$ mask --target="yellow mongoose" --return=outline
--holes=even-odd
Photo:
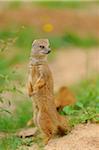
[[[33,105],[34,117],[33,119],[36,126],[39,127],[44,134],[46,139],[46,142],[48,142],[50,138],[57,134],[65,134],[65,132],[68,128],[67,121],[67,119],[62,116],[57,112],[54,100],[53,87],[53,80],[52,75],[47,62],[47,54],[51,52],[50,48],[49,47],[49,41],[46,39],[37,39],[39,40],[35,40],[32,45],[31,55],[29,67],[28,87],[28,94],[33,97]]]

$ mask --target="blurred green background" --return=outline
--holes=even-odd
[[[16,132],[16,130],[25,126],[27,121],[32,117],[32,112],[31,101],[28,97],[26,93],[26,86],[28,70],[29,57],[31,49],[31,45],[33,40],[39,38],[48,38],[50,41],[52,52],[49,56],[48,60],[52,70],[55,83],[55,93],[62,85],[69,86],[75,94],[78,101],[73,107],[69,106],[64,108],[62,113],[69,116],[71,119],[71,125],[73,126],[76,124],[85,122],[88,120],[94,120],[95,122],[99,121],[97,114],[99,114],[99,80],[98,76],[99,72],[99,13],[99,1],[87,2],[79,2],[81,1],[74,2],[70,2],[60,1],[56,2],[46,1],[33,2],[13,1],[6,2],[0,1],[0,130],[6,132]],[[9,135],[7,139],[3,138],[3,140],[0,139],[0,145],[1,149],[8,150],[15,149],[22,144],[20,140],[15,137],[9,137]],[[14,144],[14,149],[13,146],[13,142]]]
[[[70,50],[70,46],[73,50],[73,47],[81,48],[84,50],[96,49],[99,45],[99,39],[98,37],[99,33],[98,29],[99,25],[98,12],[98,1],[94,2],[59,2],[27,2],[18,1],[14,2],[0,2],[0,51],[1,49],[0,58],[0,68],[1,66],[0,73],[1,73],[5,74],[9,72],[9,69],[15,69],[17,65],[23,65],[28,62],[29,55],[32,41],[37,38],[48,38],[50,41],[53,52],[50,57],[49,59],[54,58],[52,57],[58,53],[56,52],[63,49],[68,50]]]

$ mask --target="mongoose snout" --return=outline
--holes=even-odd
[[[51,49],[49,48],[48,49],[47,48],[45,52],[43,53],[48,54],[51,52]]]

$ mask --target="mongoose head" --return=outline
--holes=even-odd
[[[48,39],[36,39],[38,40],[34,40],[32,44],[32,55],[34,56],[41,57],[39,56],[43,57],[46,57],[49,52],[50,54],[51,50],[49,46],[49,42]]]

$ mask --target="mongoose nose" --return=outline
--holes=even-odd
[[[48,53],[52,52],[51,51],[50,47],[48,50]]]

